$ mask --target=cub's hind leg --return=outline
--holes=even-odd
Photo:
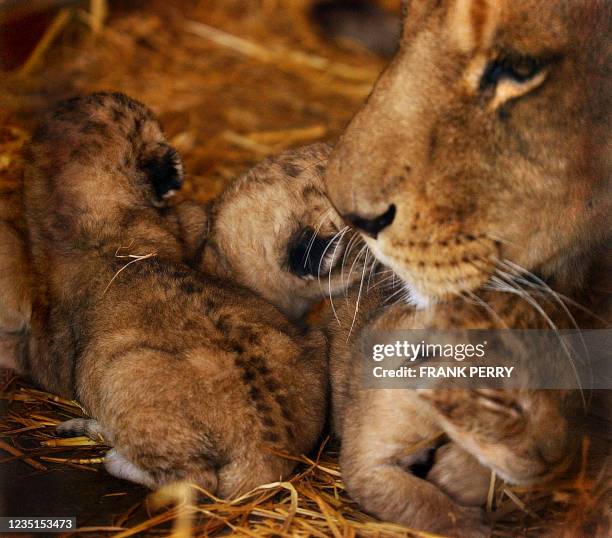
[[[115,477],[139,484],[154,490],[157,484],[152,475],[135,464],[120,454],[116,449],[111,449],[106,455],[104,459],[104,466],[108,473]]]
[[[154,488],[156,484],[151,474],[136,465],[123,456],[115,449],[111,449],[106,454],[104,460],[104,465],[108,473],[118,478],[130,481],[150,488]],[[63,437],[86,436],[93,440],[101,442],[108,442],[109,436],[99,422],[93,419],[77,418],[60,423],[56,428],[56,433]]]
[[[93,419],[75,418],[60,423],[56,428],[56,433],[62,437],[70,437],[85,436],[96,441],[106,441],[110,438],[105,432],[99,422]]]
[[[132,482],[154,489],[160,485],[155,479],[153,474],[147,471],[128,459],[120,453],[117,449],[113,448],[107,452],[104,458],[104,466],[108,473],[115,477]],[[56,433],[62,437],[85,436],[95,441],[108,442],[109,438],[109,434],[104,429],[99,422],[93,419],[76,418],[60,423],[56,428]],[[216,475],[213,472],[207,479],[206,483],[216,482]]]

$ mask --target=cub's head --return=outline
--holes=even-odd
[[[364,274],[364,266],[374,261],[357,233],[352,232],[333,208],[327,196],[322,178],[331,148],[324,144],[316,144],[284,153],[262,162],[232,184],[213,202],[210,212],[208,237],[204,261],[205,268],[223,276],[228,276],[242,285],[258,293],[292,318],[300,317],[311,306],[325,295],[332,296],[344,290]]]
[[[352,121],[330,159],[325,183],[331,200],[343,217],[361,231],[375,256],[395,270],[411,287],[415,301],[423,304],[477,288],[499,271],[515,267],[539,273],[556,286],[578,285],[593,251],[610,236],[612,151],[611,123],[612,79],[612,3],[607,0],[409,0],[406,7],[400,49],[379,80],[365,105]]]
[[[420,396],[432,404],[438,419],[450,437],[479,460],[484,465],[491,468],[504,480],[514,484],[525,486],[544,483],[564,473],[575,459],[580,438],[576,412],[579,397],[576,391],[556,390],[500,390],[484,389],[463,391],[451,389],[447,390],[421,391]]]

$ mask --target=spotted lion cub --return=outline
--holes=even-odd
[[[340,250],[341,223],[324,198],[318,162],[326,158],[329,149],[320,145],[272,160],[255,169],[213,205],[209,217],[193,203],[167,207],[165,198],[182,184],[182,166],[178,154],[167,143],[151,110],[121,94],[100,93],[62,103],[37,131],[29,148],[24,200],[33,271],[33,301],[26,353],[20,359],[21,367],[45,388],[79,401],[96,421],[85,424],[86,429],[100,431],[114,448],[105,459],[109,473],[153,487],[178,479],[189,480],[225,498],[287,475],[295,465],[277,452],[297,454],[310,450],[320,436],[325,415],[327,378],[325,340],[320,332],[293,324],[274,306],[258,294],[257,280],[276,276],[276,281],[260,293],[274,301],[274,290],[294,281],[297,307],[284,298],[277,303],[288,314],[297,315],[318,286],[314,273],[327,275],[331,290],[338,280],[336,262],[327,255],[330,245]],[[295,214],[280,207],[296,197],[306,200],[308,209]],[[246,233],[251,218],[267,225],[258,236]],[[242,221],[233,220],[232,202],[242,211]],[[263,198],[254,198],[259,187],[267,194]],[[62,429],[84,427],[73,422]],[[256,211],[269,214],[263,221]],[[205,271],[196,271],[185,259]],[[286,177],[290,166],[295,177]],[[276,200],[265,199],[275,191]]]
[[[358,271],[348,272],[347,268],[363,268],[363,259],[357,255],[363,242],[355,232],[349,229],[333,208],[326,194],[322,179],[331,147],[325,144],[319,143],[287,152],[264,161],[228,186],[213,202],[209,212],[207,239],[201,259],[194,260],[195,265],[207,272],[234,279],[242,285],[256,292],[279,308],[291,319],[297,319],[325,295],[333,296],[343,291],[356,280]]]

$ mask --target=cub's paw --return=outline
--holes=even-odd
[[[104,458],[104,466],[108,473],[115,477],[142,485],[153,489],[159,485],[154,479],[151,474],[141,468],[137,465],[126,458],[115,449],[111,449],[106,454]],[[59,436],[66,437],[75,437],[86,436],[93,440],[100,442],[104,442],[108,437],[99,423],[95,420],[91,419],[77,418],[60,423],[56,428],[56,432]]]
[[[433,465],[426,477],[427,481],[433,483],[456,502],[464,506],[483,506],[486,502],[490,481],[491,471],[482,465],[472,456],[455,443],[451,442],[438,448],[435,453]]]
[[[95,441],[104,442],[106,437],[103,429],[99,423],[93,419],[76,418],[60,423],[56,428],[56,433],[62,437],[76,437],[85,436]]]
[[[181,188],[184,181],[183,162],[178,152],[172,147],[165,143],[159,143],[151,148],[147,148],[144,152],[144,156],[139,164],[139,168],[143,172],[153,188],[156,199],[158,205],[163,205],[164,201],[172,196]]]

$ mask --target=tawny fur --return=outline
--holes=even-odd
[[[361,295],[359,308],[355,317],[357,290],[351,292],[349,301],[340,301],[336,311],[339,322],[330,314],[328,333],[330,344],[331,413],[334,433],[341,441],[341,469],[349,492],[365,510],[383,519],[394,521],[420,529],[452,536],[487,534],[477,507],[485,503],[491,471],[510,483],[525,486],[544,483],[576,470],[578,450],[582,438],[591,439],[593,473],[600,472],[609,451],[604,415],[597,418],[597,407],[606,394],[586,393],[587,407],[582,406],[579,392],[574,390],[492,389],[459,389],[443,382],[428,390],[398,389],[367,389],[363,381],[364,354],[361,336],[368,331],[377,331],[381,334],[402,330],[454,331],[459,339],[463,329],[547,329],[547,323],[538,310],[522,299],[497,292],[480,293],[487,306],[459,299],[420,310],[405,304],[387,305],[391,291],[386,290],[379,277],[369,292]],[[562,328],[570,326],[566,311],[545,302],[546,313]],[[421,479],[413,473],[412,466],[423,462],[433,450],[435,455],[426,476]],[[546,356],[536,352],[537,359],[553,367],[567,361],[567,356]]]
[[[610,327],[610,217],[612,208],[611,119],[612,5],[604,0],[588,2],[512,0],[415,0],[407,5],[399,51],[379,79],[366,103],[349,125],[330,158],[326,183],[332,203],[345,217],[362,223],[393,211],[393,221],[365,238],[375,257],[393,269],[410,291],[411,300],[421,311],[402,306],[385,311],[375,322],[388,329],[433,328],[476,328],[500,326],[498,316],[509,328],[551,328],[528,301],[552,306],[551,321],[562,327],[574,326],[558,302],[579,303],[587,310],[569,308],[579,328]],[[560,395],[536,393],[509,394],[500,399],[534,411],[520,415],[517,423],[498,423],[481,409],[488,396],[451,398],[446,392],[435,393],[429,402],[411,393],[403,411],[397,392],[352,390],[350,386],[334,390],[334,412],[353,419],[340,426],[344,444],[342,462],[348,488],[366,508],[379,516],[461,535],[470,535],[469,524],[430,483],[415,490],[413,477],[394,468],[394,448],[403,446],[414,427],[418,438],[430,434],[433,423],[484,464],[505,472],[509,481],[527,482],[554,474],[559,455],[574,445]],[[348,356],[346,364],[355,367],[357,353],[345,347],[345,333],[334,340],[346,349],[332,352],[332,383],[345,383],[348,373],[334,370],[335,357]],[[464,302],[460,295],[476,294],[489,305],[483,308]],[[609,413],[591,433],[601,436],[610,420]],[[499,440],[506,426],[523,433]],[[409,416],[417,411],[431,417],[414,421]],[[530,455],[544,449],[544,462]],[[416,491],[430,491],[429,503]],[[593,464],[601,466],[602,458],[592,457]],[[353,312],[344,313],[350,327]],[[610,453],[604,441],[602,454]]]
[[[0,296],[2,300],[0,304],[0,368],[18,369],[18,357],[23,355],[25,348],[26,334],[31,314],[31,273],[26,238],[27,234],[21,204],[21,191],[18,185],[4,186],[0,200]]]
[[[341,214],[371,219],[385,213],[393,203],[396,209],[393,222],[367,241],[374,255],[389,266],[411,287],[415,302],[422,305],[449,298],[461,291],[477,289],[504,267],[505,260],[538,274],[556,291],[574,297],[593,284],[588,279],[592,264],[608,251],[612,205],[611,163],[612,83],[608,68],[612,61],[612,3],[602,0],[588,2],[557,0],[535,3],[530,0],[416,0],[408,4],[399,51],[379,79],[370,97],[349,125],[330,158],[326,182],[332,201]]]
[[[106,464],[111,472],[153,487],[179,478],[195,482],[221,496],[230,496],[287,475],[295,464],[273,451],[299,454],[312,448],[321,432],[325,415],[327,377],[325,343],[321,333],[291,324],[276,308],[226,275],[223,279],[194,270],[183,261],[197,259],[203,230],[209,225],[205,215],[192,205],[163,208],[166,193],[179,185],[164,185],[170,176],[158,173],[157,166],[173,174],[181,171],[177,156],[167,144],[152,113],[142,105],[120,94],[97,94],[63,103],[43,124],[34,137],[26,157],[29,163],[24,196],[33,268],[33,305],[27,352],[22,368],[47,389],[82,402],[114,448]],[[321,181],[319,171],[295,168],[294,182],[312,185]]]

